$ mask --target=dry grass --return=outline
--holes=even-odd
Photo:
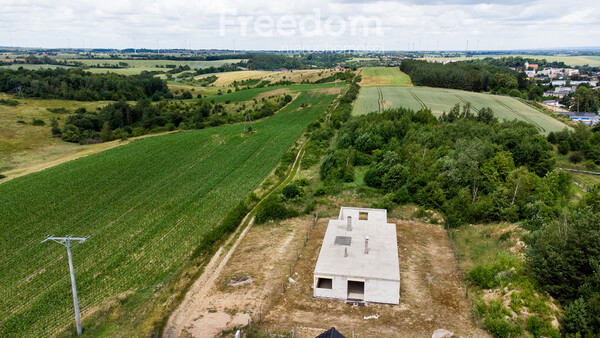
[[[320,79],[334,74],[336,71],[332,69],[312,69],[308,70],[278,71],[277,72],[267,71],[241,71],[216,74],[219,78],[213,83],[215,87],[232,87],[233,80],[238,82],[251,79],[269,80],[272,84],[281,81],[290,81],[296,83],[300,83],[305,80],[311,82],[316,81]]]
[[[72,112],[76,109],[82,107],[92,112],[98,107],[104,106],[108,102],[84,102],[61,100],[18,99],[19,105],[11,106],[0,105],[1,116],[0,123],[0,172],[5,172],[12,169],[18,169],[33,163],[40,163],[60,155],[76,153],[86,148],[75,144],[67,143],[57,138],[53,138],[51,134],[50,119],[54,116],[62,127],[68,114],[57,114],[49,112],[46,108],[65,108]],[[33,118],[45,121],[45,126],[32,126],[31,122]],[[9,99],[15,99],[7,94],[0,94],[0,98]],[[18,123],[19,119],[28,124]]]
[[[260,78],[267,75],[271,73],[266,71],[234,71],[236,72],[231,72],[216,74],[219,78],[214,82],[214,86],[223,87],[231,86],[232,82],[235,81],[239,82],[242,81],[253,78]]]

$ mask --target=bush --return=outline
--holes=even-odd
[[[279,220],[288,218],[296,216],[298,214],[293,210],[288,210],[283,203],[278,200],[276,195],[272,194],[263,201],[258,207],[256,212],[255,221],[257,224],[261,224],[271,220]]]
[[[579,162],[583,161],[584,157],[581,151],[576,151],[572,153],[571,153],[569,157],[569,160],[573,163],[581,163]]]
[[[566,307],[563,315],[560,320],[563,333],[568,334],[574,334],[579,333],[583,334],[587,331],[589,319],[588,316],[586,303],[583,298],[578,298]]]
[[[32,118],[32,120],[31,125],[36,126],[44,126],[45,124],[45,122],[44,121],[40,119]]]
[[[489,289],[494,288],[505,282],[507,282],[511,280],[513,276],[512,268],[516,266],[516,260],[514,256],[507,252],[501,252],[496,255],[494,262],[491,264],[479,264],[474,267],[468,272],[467,277],[473,284],[485,289]]]
[[[489,289],[494,288],[497,284],[495,277],[496,273],[492,267],[484,264],[477,265],[468,272],[467,277],[472,283],[484,289]]]
[[[530,315],[527,320],[526,325],[526,330],[530,333],[536,338],[544,336],[545,337],[558,337],[560,336],[556,330],[552,327],[551,323],[544,319],[536,315]]]
[[[569,141],[561,141],[558,146],[558,150],[559,154],[566,155],[570,150],[570,146],[568,142]]]
[[[323,184],[319,184],[321,185],[317,186],[313,194],[313,196],[323,196],[327,194],[327,189]]]
[[[489,317],[485,319],[484,327],[495,337],[498,338],[507,338],[511,336],[514,331],[513,326],[504,318],[491,318]]]
[[[294,183],[290,183],[285,186],[284,187],[282,190],[283,195],[288,199],[292,199],[297,196],[300,195],[301,191],[299,187]]]
[[[299,186],[305,186],[309,185],[310,182],[309,181],[307,178],[303,177],[295,180],[294,183]]]
[[[8,99],[0,99],[0,104],[8,106],[16,106],[20,103],[16,100]]]

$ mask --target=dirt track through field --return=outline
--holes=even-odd
[[[220,276],[223,269],[228,263],[235,251],[252,227],[253,222],[253,208],[240,223],[244,225],[250,216],[252,218],[237,237],[240,227],[213,256],[202,274],[194,283],[185,296],[184,300],[171,316],[163,333],[164,337],[182,337],[186,336],[203,337],[212,337],[229,328],[246,324],[251,318],[249,314],[243,313],[230,314],[223,311],[217,311],[211,307],[215,305],[213,297],[217,280]],[[285,184],[295,177],[303,154],[304,143],[298,153],[287,178],[277,186]],[[228,247],[235,238],[235,242],[223,257],[224,248]],[[263,199],[269,196],[270,192]],[[212,298],[214,302],[209,302]],[[220,305],[224,306],[221,301]],[[276,186],[271,192],[277,188]]]

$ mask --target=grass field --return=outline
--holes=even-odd
[[[12,65],[4,66],[0,66],[0,69],[8,69],[17,70],[22,67],[22,68],[32,70],[46,69],[65,68],[73,68],[71,67],[64,66],[58,65],[53,65],[33,64],[14,64]]]
[[[47,108],[65,108],[72,113],[78,108],[85,108],[89,111],[93,111],[98,107],[104,106],[108,102],[84,102],[64,100],[17,99],[5,94],[0,94],[1,99],[14,99],[20,103],[16,106],[0,105],[0,173],[13,168],[18,168],[25,163],[43,161],[58,154],[82,150],[86,148],[75,144],[65,142],[57,138],[53,138],[51,134],[50,119],[56,117],[61,127],[68,115],[52,113]],[[31,124],[33,118],[44,121],[45,126],[35,126]],[[25,124],[17,122],[22,120]]]
[[[84,317],[104,307],[106,303],[127,296],[149,301],[173,276],[175,272],[191,254],[205,232],[218,224],[232,207],[255,189],[304,130],[331,102],[336,95],[320,95],[312,98],[310,108],[300,109],[301,100],[297,99],[277,114],[254,124],[256,133],[241,137],[241,125],[224,126],[144,139],[0,184],[0,228],[0,295],[0,336],[46,336],[55,335],[73,324],[72,298],[65,249],[55,244],[39,244],[46,235],[91,235],[90,240],[73,250],[80,306]]]
[[[238,63],[243,60],[239,59],[230,59],[210,61],[185,61],[163,60],[133,60],[119,59],[109,60],[87,59],[77,59],[72,61],[80,62],[87,65],[98,65],[96,64],[105,65],[103,64],[117,65],[121,62],[125,62],[132,68],[148,68],[169,70],[169,68],[158,68],[155,66],[161,66],[165,67],[167,65],[186,66],[186,65],[193,69],[200,69],[207,68],[212,66],[217,67],[225,64]]]
[[[75,59],[70,61],[75,61],[90,65],[104,64],[117,65],[121,62],[125,62],[129,65],[128,68],[90,68],[85,70],[94,73],[104,73],[109,72],[124,75],[133,75],[141,73],[143,71],[167,71],[171,68],[165,68],[166,65],[186,66],[186,65],[193,69],[201,69],[211,67],[211,66],[218,67],[225,64],[237,63],[243,60],[239,59],[231,59],[211,61],[183,61],[161,60],[126,60],[120,59],[108,60],[86,59]],[[161,66],[164,68],[159,68],[155,66]]]
[[[412,86],[412,84],[409,76],[401,71],[396,67],[364,67],[361,72],[362,79],[359,84],[363,87],[386,86]]]
[[[507,120],[518,119],[533,123],[543,134],[552,131],[559,131],[568,126],[561,122],[526,105],[511,97],[502,96],[448,89],[421,87],[367,87],[360,90],[359,96],[354,105],[353,114],[358,115],[389,108],[404,107],[416,110],[423,108],[430,108],[435,116],[440,116],[443,112],[447,112],[457,103],[464,105],[467,101],[471,103],[472,109],[476,114],[479,109],[486,107],[491,108],[500,120]]]

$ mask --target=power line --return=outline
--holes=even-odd
[[[80,314],[77,295],[76,285],[74,271],[72,260],[71,247],[71,241],[78,242],[75,244],[79,244],[87,240],[89,236],[81,238],[66,236],[68,237],[59,237],[49,236],[40,243],[43,243],[49,240],[53,241],[62,245],[67,248],[70,273],[73,295],[73,299],[74,303],[77,332],[78,335],[81,335],[82,331],[80,318]]]

